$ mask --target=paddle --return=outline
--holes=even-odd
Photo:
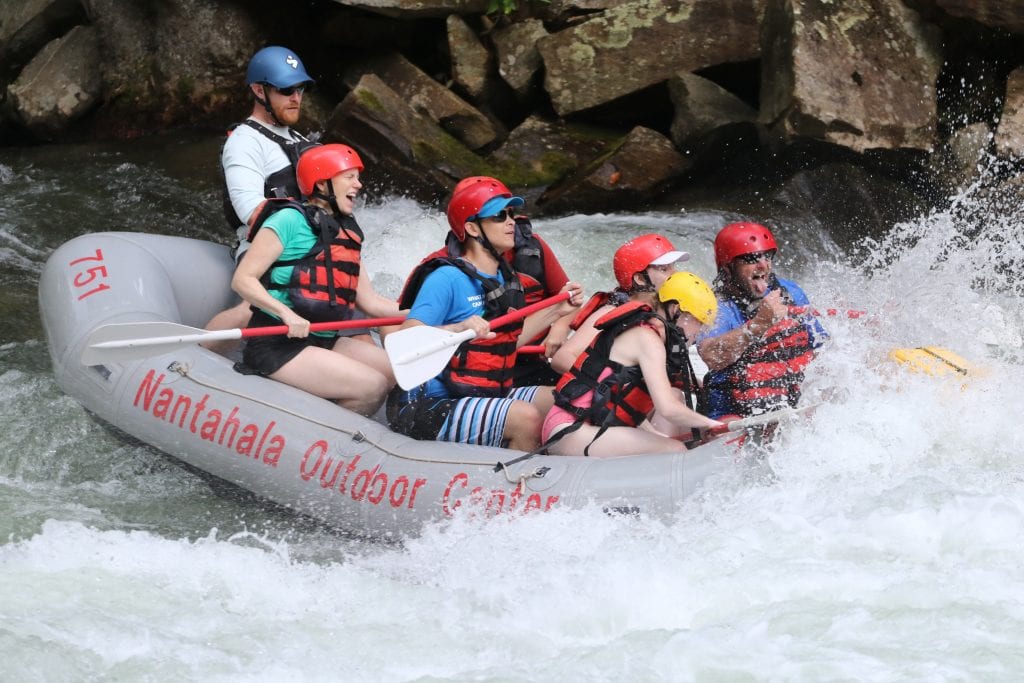
[[[817,403],[797,408],[786,408],[732,421],[719,427],[714,427],[708,430],[708,435],[718,435],[730,432],[735,432],[784,420],[798,415],[813,409],[821,405]]]
[[[890,357],[909,368],[912,372],[923,372],[932,376],[943,376],[955,373],[962,376],[978,374],[978,369],[957,354],[945,348],[933,346],[921,346],[923,347],[893,349],[890,353]]]
[[[964,376],[977,374],[978,369],[956,353],[946,348],[935,346],[922,346],[914,348],[897,348],[890,351],[890,357],[898,363],[904,365],[914,372],[923,372],[932,376],[942,376],[954,373]],[[809,306],[789,306],[789,313],[795,316],[805,315],[838,317],[844,316],[850,319],[857,319],[869,314],[865,310],[845,310],[831,309],[819,310]]]
[[[398,385],[403,389],[409,390],[437,376],[447,365],[456,348],[462,343],[476,337],[475,331],[452,332],[434,327],[420,325],[395,332],[384,338],[384,346],[392,365]],[[563,292],[489,321],[491,329],[526,318],[533,313],[559,303],[569,298],[569,292]]]
[[[807,314],[812,316],[821,317],[825,316],[832,317],[844,316],[850,319],[856,319],[868,315],[868,311],[851,309],[847,310],[833,309],[833,308],[821,310],[808,306],[790,306],[789,311],[791,315],[798,316]]]
[[[103,325],[94,329],[89,335],[80,361],[87,366],[141,359],[162,354],[186,346],[208,341],[232,340],[252,337],[284,335],[288,333],[288,326],[284,325],[252,328],[209,331],[170,322],[142,322]],[[404,316],[395,317],[314,323],[310,325],[311,332],[366,328],[402,324]]]

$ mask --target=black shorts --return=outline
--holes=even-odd
[[[555,386],[561,377],[550,365],[547,358],[542,354],[524,354],[517,357],[513,370],[514,374],[513,385],[517,387],[542,386]]]
[[[425,399],[404,403],[405,392],[396,386],[389,395],[386,407],[387,424],[391,430],[418,440],[431,440],[435,439],[446,421],[458,399],[445,398]]]
[[[325,337],[311,334],[305,338],[290,338],[284,335],[252,337],[247,340],[243,353],[243,362],[247,369],[261,375],[267,376],[276,372],[306,348],[313,346],[332,350],[337,337]],[[248,327],[280,326],[282,322],[260,310],[254,310]]]
[[[371,333],[370,328],[356,328],[354,329],[344,329],[336,331],[336,335],[339,337],[348,337]],[[354,320],[365,320],[368,316],[356,309],[353,309],[349,315],[349,319]]]

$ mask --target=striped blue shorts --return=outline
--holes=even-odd
[[[473,397],[456,399],[451,406],[451,410],[437,435],[436,440],[499,447],[503,445],[505,425],[508,412],[514,400],[532,401],[539,387],[514,387],[505,398],[481,398]]]

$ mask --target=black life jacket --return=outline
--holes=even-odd
[[[451,395],[456,397],[471,396],[504,397],[513,386],[517,343],[522,330],[522,320],[492,329],[496,336],[492,339],[472,339],[461,344],[441,376]],[[428,258],[413,270],[399,299],[399,309],[411,308],[420,289],[427,276],[439,267],[453,266],[482,285],[484,292],[484,309],[481,317],[489,321],[512,310],[521,308],[525,305],[523,289],[517,277],[506,264],[500,265],[505,282],[500,285],[496,279],[483,276],[470,264],[461,259],[444,257]]]
[[[340,220],[323,209],[312,204],[286,199],[268,201],[261,210],[249,237],[250,242],[269,216],[284,208],[292,208],[301,212],[317,239],[312,248],[303,257],[275,261],[260,279],[266,289],[286,290],[296,313],[311,322],[325,322],[350,319],[354,310],[360,270],[360,255],[364,234],[353,216],[343,216]],[[288,284],[277,284],[270,279],[274,269],[289,268],[293,269]]]
[[[563,435],[583,424],[597,425],[600,429],[591,444],[611,426],[637,427],[648,417],[654,406],[639,366],[625,366],[610,359],[610,352],[616,338],[625,331],[654,318],[664,321],[667,370],[671,384],[682,391],[687,405],[694,410],[697,382],[686,347],[686,340],[678,329],[656,313],[646,303],[630,302],[621,305],[603,316],[594,324],[599,333],[556,385],[554,396],[555,405],[574,415],[576,422],[558,434]],[[590,407],[575,407],[571,402],[583,396],[588,392],[594,392]],[[610,374],[601,380],[601,375],[609,368]],[[589,445],[584,453],[588,455]]]
[[[512,266],[523,285],[526,304],[531,304],[541,300],[545,297],[546,279],[544,255],[544,248],[538,238],[533,234],[532,225],[528,217],[524,216],[517,216],[515,220],[515,243]]]
[[[268,199],[300,198],[301,194],[297,183],[296,172],[298,159],[304,151],[321,143],[313,139],[308,139],[295,131],[291,132],[298,139],[290,139],[280,135],[251,119],[232,125],[227,132],[228,137],[239,125],[246,125],[278,144],[289,161],[289,165],[274,172],[264,180],[264,196]],[[225,219],[233,231],[247,222],[237,216],[230,199],[225,181],[223,185],[223,207]],[[261,205],[253,214],[253,218],[248,224],[250,228],[256,225],[256,217],[265,206]]]
[[[526,304],[532,304],[546,297],[546,275],[544,255],[544,247],[540,241],[533,233],[529,217],[517,215],[515,227],[515,246],[512,252],[511,265],[522,284],[526,299]],[[426,258],[432,258],[446,255],[453,260],[462,256],[462,246],[453,233],[449,232],[445,246]]]
[[[735,362],[721,372],[716,380],[708,376],[712,384],[705,388],[725,391],[730,396],[735,413],[742,416],[756,415],[786,407],[796,407],[799,401],[805,368],[815,356],[807,326],[800,320],[788,315],[767,330],[760,339],[753,341]],[[731,300],[737,305],[746,323],[754,316],[760,304],[760,299],[751,299],[737,294],[730,288],[719,286],[717,294]],[[783,301],[789,306],[794,305],[792,295],[772,274],[772,284],[781,291]]]

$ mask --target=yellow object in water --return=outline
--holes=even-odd
[[[935,346],[924,346],[922,347],[893,349],[890,353],[890,357],[915,372],[922,372],[934,376],[942,376],[954,374],[966,377],[973,374],[975,370],[968,361],[949,349]]]

